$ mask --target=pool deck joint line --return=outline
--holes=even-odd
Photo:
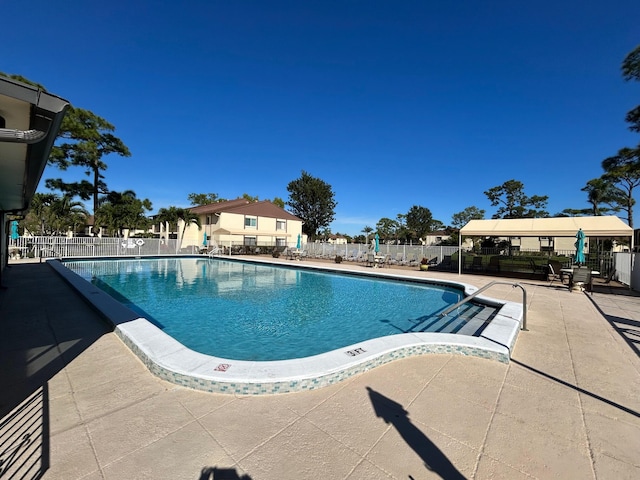
[[[498,312],[479,337],[442,333],[421,332],[393,335],[369,340],[318,355],[297,359],[273,361],[244,361],[227,359],[198,353],[184,346],[147,320],[64,266],[59,260],[49,260],[48,264],[113,325],[116,334],[141,360],[153,374],[166,381],[199,390],[220,393],[250,395],[285,393],[315,389],[330,385],[397,359],[426,354],[454,354],[472,356],[508,363],[522,323],[523,307],[520,303],[502,301],[480,295],[476,297],[477,302],[499,307]],[[378,272],[373,273],[338,270],[329,266],[305,265],[304,268],[329,273],[346,273],[398,280],[461,287],[467,295],[477,291],[477,287],[463,283]],[[257,263],[273,266],[287,266],[263,260],[234,259],[233,261]]]

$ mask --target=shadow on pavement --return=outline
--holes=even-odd
[[[103,335],[111,330],[106,323],[64,283],[47,264],[32,264],[8,266],[3,277],[4,288],[0,292],[0,366],[0,477],[32,479],[41,478],[49,467],[49,381],[74,359]]]
[[[398,403],[367,386],[367,388],[376,416],[383,419],[388,424],[392,424],[405,441],[423,461],[426,468],[431,471],[439,475],[441,478],[454,480],[459,479],[464,480],[465,478],[456,468],[442,451],[421,431],[414,425],[408,417],[408,412]]]

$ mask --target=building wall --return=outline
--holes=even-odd
[[[254,217],[249,215],[238,214],[227,212],[223,212],[218,215],[200,215],[202,229],[198,230],[196,225],[192,224],[187,227],[182,242],[182,248],[192,245],[202,246],[205,231],[209,238],[209,242],[214,242],[220,246],[241,245],[245,244],[246,237],[255,237],[256,245],[273,245],[278,241],[286,246],[296,246],[298,234],[302,235],[302,221],[259,216]],[[245,226],[245,217],[251,217],[256,219],[256,226]],[[285,229],[278,229],[278,220],[285,221]]]

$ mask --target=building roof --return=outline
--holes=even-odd
[[[200,215],[220,213],[233,213],[243,215],[248,215],[287,220],[294,220],[301,221],[301,219],[267,200],[255,202],[251,202],[243,198],[234,200],[222,202],[201,206],[188,209],[193,213]]]
[[[67,101],[33,86],[0,76],[0,211],[19,214],[26,211],[35,192],[47,162],[49,154],[59,130],[64,115],[69,105]]]
[[[469,221],[460,231],[460,235],[473,236],[520,237],[535,236],[568,237],[574,237],[581,227],[587,237],[628,237],[633,236],[633,229],[616,216],[586,216],[584,217],[563,217],[541,218],[508,219],[474,220]]]

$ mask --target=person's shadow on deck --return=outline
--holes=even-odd
[[[376,416],[383,419],[385,423],[393,425],[406,443],[410,447],[418,454],[423,461],[427,469],[434,472],[444,479],[460,479],[464,480],[465,478],[456,468],[442,451],[421,431],[414,425],[408,417],[408,413],[403,406],[369,387],[367,388]]]

